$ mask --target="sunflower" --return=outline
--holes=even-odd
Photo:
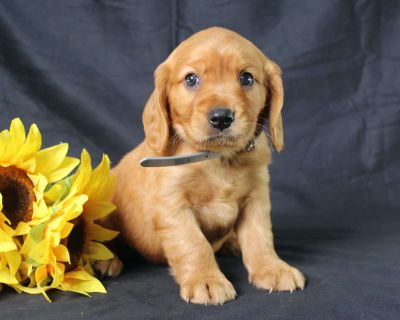
[[[87,201],[82,202],[83,206],[83,210],[81,215],[77,217],[73,217],[73,228],[70,236],[66,242],[68,247],[72,253],[72,264],[77,263],[78,257],[87,262],[112,259],[113,255],[102,243],[111,240],[117,236],[118,232],[107,229],[101,226],[98,222],[115,210],[115,206],[111,201],[115,188],[115,179],[110,173],[110,159],[104,154],[99,165],[93,171],[89,153],[84,149],[81,156],[81,163],[77,171],[73,176],[62,181],[54,185],[45,195],[47,201],[54,204],[59,207],[76,202],[72,199],[87,197]]]
[[[110,169],[110,159],[104,154],[99,165],[93,171],[89,153],[84,149],[81,155],[81,163],[79,168],[75,174],[70,178],[68,184],[70,188],[65,188],[65,183],[62,182],[56,185],[53,194],[53,189],[49,190],[45,195],[48,199],[53,198],[57,190],[68,190],[67,194],[63,197],[63,202],[68,203],[74,198],[78,198],[87,197],[87,201],[82,202],[83,206],[82,214],[73,220],[74,224],[71,234],[67,239],[66,244],[71,254],[71,265],[85,266],[92,273],[90,266],[94,261],[108,260],[113,258],[113,253],[102,243],[111,240],[118,236],[118,232],[102,227],[99,222],[115,210],[115,206],[111,201],[115,188],[115,178],[109,173]]]
[[[114,255],[101,242],[113,239],[118,233],[104,228],[98,224],[98,220],[108,215],[116,207],[110,202],[114,189],[114,178],[109,174],[110,164],[109,158],[105,155],[97,168],[92,169],[90,157],[87,151],[83,150],[81,164],[76,173],[70,177],[66,177],[79,163],[78,159],[67,157],[68,145],[64,143],[41,150],[41,136],[36,124],[32,125],[27,136],[21,120],[17,118],[11,122],[10,130],[0,131],[0,282],[12,287],[19,292],[25,292],[33,294],[42,293],[50,301],[46,292],[50,289],[78,292],[87,295],[88,292],[105,292],[103,285],[95,278],[91,265],[94,261],[111,259]]]
[[[17,118],[11,122],[10,129],[0,132],[0,255],[0,283],[13,285],[25,280],[22,270],[24,266],[23,260],[19,251],[25,236],[30,232],[31,228],[47,219],[49,212],[43,197],[46,186],[66,177],[79,163],[78,159],[67,157],[68,144],[63,143],[46,149],[41,149],[42,140],[40,132],[35,124],[31,125],[27,137],[21,119]]]
[[[3,212],[10,222],[11,227],[16,228],[19,222],[29,222],[29,225],[34,225],[46,219],[48,212],[45,202],[43,200],[43,192],[47,185],[53,183],[66,177],[79,163],[78,159],[66,156],[68,149],[68,144],[63,143],[41,150],[42,141],[40,132],[38,128],[35,124],[31,125],[28,135],[26,137],[24,125],[18,117],[11,122],[10,130],[3,130],[0,134],[0,192],[3,196]]]
[[[102,242],[111,240],[117,236],[118,232],[106,229],[98,224],[98,220],[110,214],[115,208],[111,201],[115,186],[114,178],[109,174],[110,164],[109,158],[104,155],[100,164],[93,171],[90,157],[87,151],[83,150],[81,158],[81,163],[76,173],[71,177],[66,178],[52,185],[45,193],[45,200],[52,212],[48,221],[34,227],[27,236],[21,252],[26,261],[31,261],[32,266],[37,266],[33,273],[31,267],[28,271],[30,282],[26,287],[19,284],[12,286],[18,290],[30,293],[41,293],[49,300],[46,291],[50,289],[56,289],[75,292],[87,295],[90,292],[106,292],[101,282],[96,279],[91,264],[95,261],[112,259],[113,254]]]

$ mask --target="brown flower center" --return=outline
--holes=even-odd
[[[4,167],[0,166],[0,193],[2,194],[3,208],[3,212],[11,222],[11,225],[14,229],[18,224],[21,221],[27,222],[31,220],[33,211],[33,202],[36,201],[35,195],[33,190],[34,186],[32,182],[27,175],[25,171],[13,166]]]
[[[77,265],[80,258],[83,252],[85,237],[85,221],[81,216],[69,222],[75,224],[71,232],[67,238],[63,239],[61,243],[66,246],[70,254],[70,258],[71,264],[66,266],[67,271],[74,269]]]

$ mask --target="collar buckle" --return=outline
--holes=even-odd
[[[245,149],[246,152],[250,152],[254,150],[255,148],[255,143],[254,139],[251,139],[246,146]]]

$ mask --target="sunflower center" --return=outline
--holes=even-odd
[[[3,202],[3,212],[11,222],[11,225],[14,229],[18,224],[21,221],[27,222],[31,220],[33,209],[33,203],[36,199],[33,191],[34,185],[27,175],[26,172],[14,166],[4,167],[0,166],[0,193],[2,194]]]
[[[68,271],[76,267],[81,256],[83,252],[85,237],[85,221],[81,216],[69,222],[75,224],[71,232],[67,238],[63,239],[62,243],[66,246],[70,254],[70,258],[71,264],[67,268]]]

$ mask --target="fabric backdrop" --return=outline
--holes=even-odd
[[[214,0],[191,1],[177,0],[103,0],[94,1],[0,0],[0,128],[7,128],[14,117],[21,117],[26,125],[36,122],[43,133],[45,145],[69,141],[72,155],[79,156],[82,148],[87,148],[97,163],[103,153],[108,153],[114,163],[143,139],[141,115],[144,104],[153,88],[153,71],[184,38],[208,26],[223,26],[238,32],[252,41],[283,68],[285,95],[283,114],[286,146],[283,154],[274,153],[271,167],[273,219],[278,253],[289,262],[299,267],[308,278],[308,286],[303,292],[267,294],[250,286],[240,258],[219,258],[220,265],[239,293],[238,299],[221,307],[186,306],[178,297],[179,289],[168,274],[168,267],[156,267],[133,258],[120,278],[106,281],[109,295],[94,295],[91,299],[64,293],[52,293],[54,303],[50,305],[38,296],[18,295],[8,290],[0,294],[0,314],[2,319],[49,319],[55,316],[66,318],[106,319],[110,318],[183,319],[193,318],[214,319],[400,319],[400,313],[400,52],[400,1],[290,0],[275,1],[257,0],[242,1]]]

